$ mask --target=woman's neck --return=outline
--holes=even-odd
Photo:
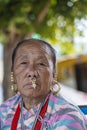
[[[23,104],[26,109],[29,110],[35,106],[36,105],[43,101],[43,98],[44,100],[46,96],[42,96],[41,98],[41,96],[37,98],[31,98],[23,97]]]

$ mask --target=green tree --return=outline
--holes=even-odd
[[[87,13],[86,4],[87,6],[87,1],[85,0],[42,0],[44,1],[38,0],[0,0],[0,40],[3,44],[4,46],[4,78],[3,82],[4,92],[4,99],[6,99],[11,96],[10,85],[10,75],[11,61],[11,57],[12,51],[17,42],[24,38],[35,36],[35,34],[40,34],[40,37],[49,40],[49,39],[54,43],[58,42],[59,38],[57,34],[56,35],[57,32],[64,36],[68,38],[72,41],[72,35],[74,31],[74,19],[76,18],[80,19],[84,17],[85,18]]]

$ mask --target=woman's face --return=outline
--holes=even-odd
[[[33,98],[37,97],[44,96],[50,91],[50,87],[52,84],[54,72],[53,69],[52,55],[51,52],[47,46],[40,43],[36,43],[28,44],[28,42],[24,43],[18,48],[18,49],[16,53],[15,59],[14,61],[14,65],[13,69],[15,82],[17,84],[18,90],[23,96]],[[30,77],[35,77],[36,79],[36,88],[34,89],[31,82]]]

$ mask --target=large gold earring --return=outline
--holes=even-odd
[[[18,90],[17,89],[16,85],[14,83],[14,79],[13,72],[11,72],[11,88],[12,92],[17,93]]]
[[[60,93],[59,92],[61,88],[59,84],[57,83],[54,84],[54,85],[50,87],[51,92],[54,94]]]

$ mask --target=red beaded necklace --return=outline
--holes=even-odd
[[[19,118],[21,111],[20,105],[19,103],[15,113],[12,121],[11,130],[17,130],[17,127]],[[48,103],[48,99],[50,98],[47,98],[47,99],[44,105],[43,105],[39,114],[39,116],[43,119],[47,109]],[[35,125],[33,129],[34,130],[40,130],[42,124],[40,120],[37,118]]]

